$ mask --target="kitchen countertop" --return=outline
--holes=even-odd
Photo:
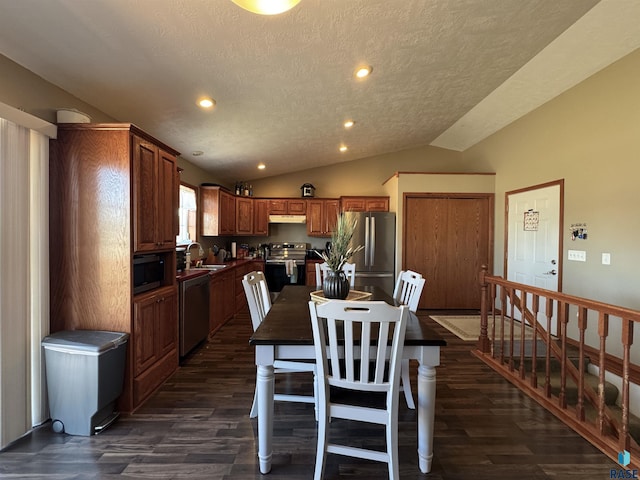
[[[230,260],[223,263],[228,267],[219,270],[213,271],[208,269],[202,268],[193,268],[176,273],[176,278],[178,282],[183,281],[205,275],[213,275],[227,271],[236,267],[240,265],[246,264],[248,262],[253,262],[257,261],[261,262],[265,259],[259,258],[247,258],[243,259]]]

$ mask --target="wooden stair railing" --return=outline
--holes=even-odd
[[[625,450],[631,453],[631,464],[625,468],[640,468],[640,449],[638,436],[634,439],[630,433],[629,388],[633,376],[634,383],[639,383],[640,367],[631,363],[631,349],[634,323],[640,322],[640,311],[625,308],[505,280],[501,277],[487,275],[487,267],[483,266],[480,275],[481,299],[481,326],[476,355],[524,391],[611,458],[617,461],[619,452]],[[605,400],[605,377],[614,357],[606,352],[610,322],[613,318],[620,321],[620,347],[623,359],[615,359],[621,378],[621,415],[619,421]],[[587,359],[597,357],[598,379],[598,392],[585,381]],[[514,358],[514,321],[511,321],[507,339],[505,331],[505,318],[521,320],[518,358]],[[586,344],[586,335],[590,319],[597,317],[599,345],[595,347]],[[538,340],[544,343],[544,385],[538,386]],[[557,396],[552,395],[551,368],[554,361],[560,365],[560,384]],[[573,412],[567,403],[567,382],[569,378],[577,387],[577,400]],[[576,309],[577,338],[569,338],[567,334],[572,309]],[[577,349],[577,366],[568,359],[569,349]],[[552,324],[554,309],[557,313],[556,331],[552,335]],[[533,340],[528,344],[525,329],[531,327]],[[541,301],[544,308],[544,324],[539,321]],[[501,322],[500,339],[496,338],[496,321]],[[587,410],[596,411],[595,420],[588,419]],[[531,356],[526,356],[525,345],[531,345]],[[531,372],[526,371],[525,363],[531,359]],[[489,328],[489,312],[493,320]],[[505,343],[509,348],[505,359]]]

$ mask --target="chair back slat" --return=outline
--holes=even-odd
[[[242,282],[248,304],[254,332],[258,328],[271,308],[271,300],[264,273],[259,271],[253,271],[244,276]]]
[[[408,313],[408,306],[395,307],[379,301],[363,302],[333,300],[320,305],[310,302],[310,309],[314,331],[314,340],[318,357],[324,349],[323,365],[318,367],[319,375],[326,374],[329,384],[358,390],[379,391],[389,391],[393,382],[397,382],[397,373],[400,363],[396,364],[396,354],[402,350]],[[328,344],[329,359],[325,358]],[[331,364],[331,369],[327,370],[327,363]],[[373,375],[369,374],[373,368]]]
[[[351,287],[355,287],[356,263],[345,263],[342,269],[345,273],[346,276],[349,281]],[[316,275],[316,285],[322,285],[324,277],[326,272],[330,270],[328,265],[325,261],[324,263],[315,263]]]
[[[405,271],[401,271],[397,279],[393,295],[394,299],[400,304],[408,306],[410,311],[415,313],[417,311],[420,299],[425,284],[425,280],[420,273],[409,270]]]

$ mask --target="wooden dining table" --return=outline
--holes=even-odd
[[[279,294],[265,318],[250,339],[250,344],[256,347],[255,359],[257,368],[256,386],[258,393],[258,454],[261,474],[270,473],[273,450],[274,394],[274,359],[315,360],[315,355],[309,307],[310,294],[319,287],[287,285]],[[440,348],[447,345],[445,341],[412,313],[407,326],[402,358],[417,360],[419,364],[417,377],[418,389],[417,415],[418,419],[418,456],[420,470],[425,473],[430,472],[433,454],[433,434],[436,392],[436,368],[440,363]],[[393,305],[395,300],[378,287],[357,287],[358,291],[371,293],[370,300],[382,300]]]

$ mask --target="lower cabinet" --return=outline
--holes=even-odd
[[[242,282],[243,277],[248,273],[255,271],[264,271],[264,262],[261,260],[257,260],[253,261],[250,261],[235,268],[235,309],[234,313],[241,313],[245,312],[248,313],[248,305]]]
[[[175,286],[168,286],[134,297],[133,306],[133,326],[131,351],[133,356],[133,405],[138,405],[143,401],[173,373],[178,368],[178,301],[177,290]]]
[[[235,302],[231,300],[235,298],[234,288],[235,278],[235,274],[233,270],[219,272],[211,276],[210,287],[211,285],[210,296],[210,336],[229,320],[232,318],[235,310]]]
[[[323,263],[323,260],[306,260],[305,270],[306,274],[306,286],[316,286],[316,269],[315,265],[318,263]]]

